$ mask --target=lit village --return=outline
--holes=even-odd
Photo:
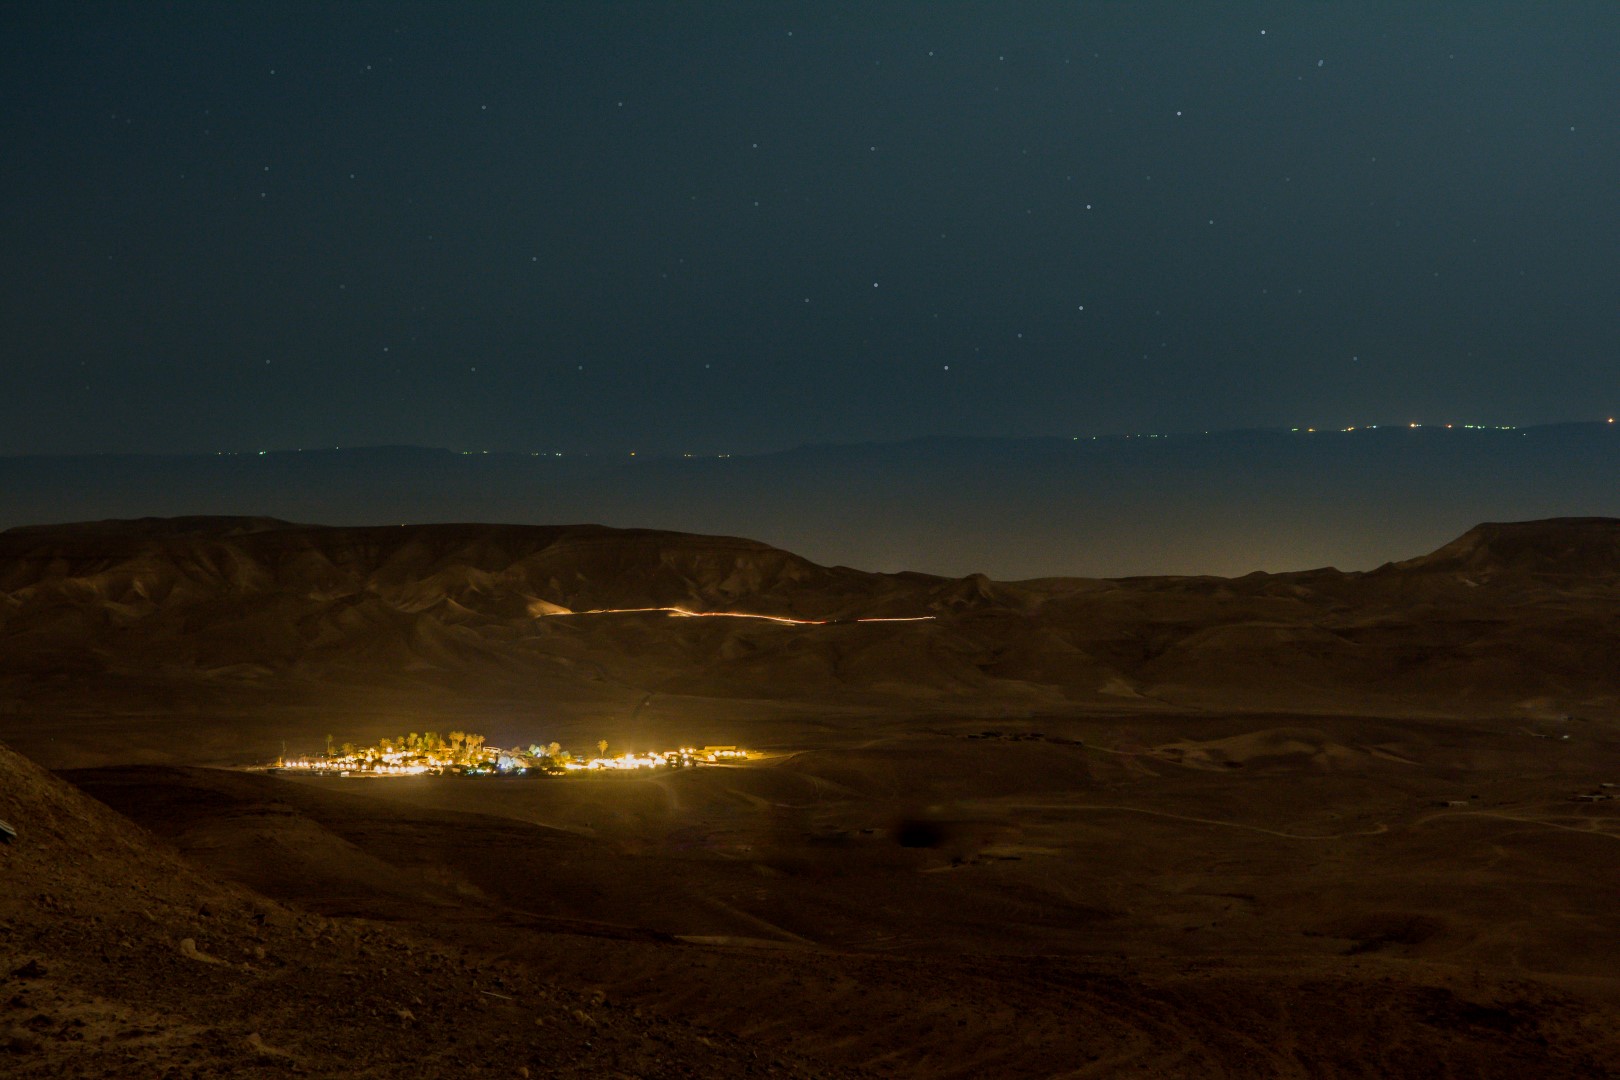
[[[695,747],[610,755],[606,740],[596,743],[596,756],[575,755],[555,743],[508,749],[486,745],[483,735],[452,731],[446,738],[433,731],[383,739],[373,746],[357,747],[347,742],[335,748],[329,735],[326,755],[280,760],[271,768],[342,777],[380,777],[421,775],[510,776],[553,776],[598,775],[641,770],[684,768],[742,762],[749,758],[749,752],[732,745]]]

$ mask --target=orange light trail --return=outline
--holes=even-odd
[[[864,623],[930,621],[937,619],[934,615],[902,617],[869,617],[844,620],[812,619],[800,619],[782,616],[732,612],[699,612],[672,606],[655,606],[621,609],[594,609],[582,611],[549,613],[537,617],[546,618],[573,615],[589,615],[663,612],[673,617],[696,618],[723,617],[762,620],[788,625],[828,625],[838,622]]]

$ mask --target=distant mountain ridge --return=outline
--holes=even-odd
[[[998,579],[1275,572],[1330,565],[1363,570],[1438,547],[1478,522],[1620,514],[1620,431],[1606,422],[1513,429],[1383,428],[1350,432],[1247,431],[1161,437],[1084,439],[920,439],[902,443],[804,447],[775,454],[724,458],[621,458],[469,453],[398,446],[234,455],[0,458],[0,526],[141,516],[231,515],[336,524],[502,521],[521,524],[575,521],[713,535],[751,536],[819,562],[888,571],[916,570],[958,579],[977,572]]]
[[[421,610],[446,600],[473,609],[551,613],[608,608],[681,607],[703,611],[727,611],[746,603],[749,613],[813,619],[924,613],[955,595],[944,579],[919,574],[875,575],[844,568],[826,568],[765,544],[733,537],[697,536],[652,530],[614,530],[602,526],[438,525],[347,527],[300,525],[271,518],[188,517],[25,527],[0,532],[0,589],[30,599],[67,584],[115,603],[159,605],[160,600],[214,595],[248,596],[290,589],[317,595],[374,594],[405,610]]]
[[[655,696],[667,701],[761,700],[802,707],[1002,710],[1167,708],[1529,710],[1620,707],[1620,631],[1611,614],[1620,597],[1620,519],[1584,518],[1481,525],[1428,555],[1366,571],[1099,579],[1057,578],[1019,583],[826,567],[756,540],[588,525],[308,526],[267,518],[189,518],[20,528],[0,533],[0,699],[90,710],[133,697],[149,708],[226,708],[270,694],[317,702],[408,696],[412,710],[447,701],[605,702]],[[672,609],[770,618],[672,617]]]

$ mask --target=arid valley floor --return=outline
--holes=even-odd
[[[1600,1077],[1620,1075],[1620,573],[1620,520],[1573,519],[1481,526],[1436,552],[1369,572],[1006,582],[824,568],[752,541],[591,527],[429,526],[330,529],[257,519],[163,519],[0,532],[0,815],[19,835],[0,849],[0,1074],[11,1076],[305,1076]],[[491,744],[741,744],[762,753],[749,763],[612,777],[296,779],[247,767],[339,742],[452,727],[483,732]]]

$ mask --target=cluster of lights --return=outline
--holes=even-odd
[[[377,752],[368,750],[339,756],[283,760],[279,766],[286,769],[325,772],[356,772],[369,775],[390,776],[423,775],[429,773],[442,773],[448,769],[465,766],[466,762],[459,762],[440,755],[406,751]],[[493,761],[500,751],[485,747],[472,767],[487,761]]]
[[[730,761],[740,761],[748,759],[748,751],[732,746],[707,746],[702,748],[684,747],[660,752],[654,751],[643,754],[628,753],[614,757],[601,757],[580,761],[567,761],[563,767],[570,772],[647,770],[665,768],[684,768],[702,764],[720,764]]]
[[[1460,424],[1447,423],[1443,426],[1448,429],[1460,427],[1466,430],[1517,430],[1517,425]],[[1169,439],[1172,435],[1156,433],[1137,433],[1121,436],[1125,438]],[[1357,430],[1378,430],[1379,424],[1345,426],[1335,430],[1342,432],[1353,432]],[[563,452],[530,451],[529,457],[551,456],[560,458],[565,456]],[[492,452],[488,450],[463,450],[458,452],[463,456],[487,455]],[[1313,427],[1291,427],[1289,431],[1313,433],[1319,429]],[[216,456],[238,456],[242,451],[215,451]],[[680,456],[684,459],[712,456],[684,453]],[[711,455],[722,460],[733,456],[729,453]],[[1413,429],[1425,426],[1413,421],[1406,426]],[[270,451],[258,450],[258,456],[266,456]],[[1092,435],[1088,437],[1091,441],[1098,441],[1100,436]],[[1615,424],[1615,417],[1608,417],[1606,423]],[[1070,441],[1080,441],[1082,436],[1072,436]],[[629,456],[637,456],[633,450]],[[342,447],[333,447],[338,451]],[[304,448],[297,448],[298,453]]]
[[[609,758],[601,757],[583,761],[572,761],[565,763],[565,769],[572,772],[609,770],[624,771],[690,766],[696,763],[693,755],[697,752],[687,748],[673,751],[667,751],[661,754],[651,752],[644,754],[631,753]]]
[[[524,774],[534,767],[531,754],[481,746],[474,760],[454,760],[440,755],[406,751],[378,752],[374,750],[364,750],[345,755],[281,760],[277,766],[282,769],[344,775],[383,776],[411,776],[460,771],[467,775]],[[579,759],[563,755],[557,765],[567,773],[646,770],[720,764],[748,760],[749,752],[734,746],[706,746]]]
[[[1518,425],[1508,425],[1460,424],[1446,423],[1442,426],[1447,429],[1461,428],[1467,430],[1478,430],[1513,431],[1518,429]],[[1379,424],[1355,425],[1338,428],[1337,431],[1347,433],[1362,430],[1370,431],[1379,429]],[[1315,427],[1290,427],[1291,432],[1315,433],[1319,429]],[[1410,430],[1424,427],[1426,425],[1415,422],[1411,422],[1404,426]]]

